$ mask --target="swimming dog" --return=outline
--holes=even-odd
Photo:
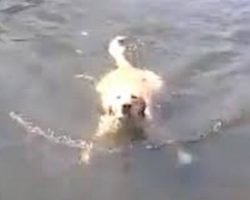
[[[122,121],[129,121],[133,124],[142,124],[142,122],[153,120],[154,115],[154,97],[159,93],[163,86],[163,81],[161,77],[152,71],[134,67],[125,56],[126,51],[128,48],[129,38],[124,36],[117,36],[110,42],[108,50],[110,55],[112,56],[116,64],[116,68],[112,70],[101,78],[96,87],[96,91],[99,93],[101,102],[102,114],[97,135],[101,135],[106,131],[99,131],[103,128],[103,126],[108,127],[111,120],[114,125]],[[118,122],[114,123],[114,121]]]

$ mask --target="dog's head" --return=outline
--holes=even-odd
[[[112,115],[116,117],[121,119],[126,118],[137,119],[141,119],[145,118],[145,114],[146,104],[145,100],[141,97],[140,96],[125,90],[120,90],[118,91],[113,91],[113,93],[110,93],[109,96],[107,104],[107,111],[109,115]]]

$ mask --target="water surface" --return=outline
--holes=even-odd
[[[65,199],[140,200],[193,199],[218,199],[223,200],[248,199],[250,183],[249,131],[250,73],[250,3],[246,0],[194,0],[190,1],[172,0],[159,0],[155,1],[145,0],[110,0],[106,1],[86,0],[25,0],[0,0],[0,7],[0,123],[1,127],[0,138],[0,196],[2,200]],[[160,130],[162,137],[185,138],[194,136],[208,129],[212,120],[222,119],[232,124],[218,135],[204,142],[183,147],[186,151],[192,154],[194,159],[190,165],[181,165],[177,158],[177,148],[170,146],[160,151],[149,151],[139,145],[128,152],[113,154],[100,153],[86,166],[77,165],[77,150],[50,143],[40,138],[28,134],[8,117],[8,112],[14,110],[25,114],[42,126],[69,133],[73,137],[89,137],[97,125],[97,96],[92,86],[85,82],[73,78],[76,73],[86,72],[97,78],[110,69],[113,64],[107,53],[107,47],[109,40],[118,34],[130,35],[140,39],[144,45],[140,49],[138,65],[147,67],[161,74],[165,79],[167,87],[164,95]]]

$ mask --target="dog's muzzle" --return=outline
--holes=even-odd
[[[126,104],[122,105],[122,114],[125,115],[129,115],[131,111],[132,105],[130,104]]]

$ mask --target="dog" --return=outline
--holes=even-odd
[[[122,125],[128,126],[128,124],[133,125],[133,127],[138,127],[143,128],[145,122],[151,121],[153,118],[154,102],[154,98],[161,90],[163,86],[163,81],[161,77],[152,71],[134,67],[128,60],[125,55],[126,51],[128,50],[129,38],[124,36],[118,36],[111,40],[108,49],[109,53],[113,58],[117,67],[112,70],[101,78],[96,86],[96,90],[100,97],[102,114],[100,118],[99,128],[95,136],[103,136],[108,129],[112,132],[117,132],[118,127]]]

